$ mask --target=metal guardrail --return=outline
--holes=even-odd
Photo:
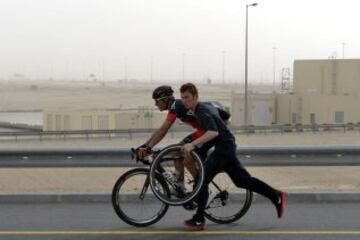
[[[130,159],[130,149],[124,148],[10,148],[4,149],[0,149],[0,167],[95,167],[131,167],[141,165]],[[316,147],[294,146],[288,146],[286,147],[239,147],[237,150],[238,157],[241,163],[247,166],[360,166],[360,146],[326,146]]]
[[[13,139],[16,141],[22,139],[31,139],[36,138],[40,141],[50,138],[61,139],[65,140],[68,138],[72,138],[77,137],[84,138],[88,139],[96,137],[106,137],[110,139],[115,138],[121,136],[125,136],[130,139],[137,136],[142,136],[146,135],[147,136],[155,131],[155,129],[125,129],[127,130],[119,129],[114,130],[83,130],[61,131],[37,131],[29,132],[31,131],[15,132],[0,132],[0,139],[5,140],[9,140]],[[187,133],[191,132],[191,127],[176,127],[178,128],[173,128],[169,130],[169,134],[180,133],[187,132]]]
[[[1,122],[0,123],[0,127],[2,128],[6,128],[15,130],[32,131],[39,132],[37,131],[42,131],[42,126],[38,125],[18,124],[20,123]]]
[[[155,131],[155,129],[128,129],[124,130],[120,129],[112,130],[84,130],[62,131],[33,131],[11,132],[0,132],[0,140],[13,140],[17,141],[23,139],[27,140],[30,139],[37,139],[40,141],[47,139],[60,139],[65,140],[73,138],[83,138],[87,139],[96,138],[110,138],[108,139],[123,137],[130,139],[147,136]],[[274,124],[270,126],[265,125],[263,126],[255,126],[251,125],[247,126],[230,126],[231,132],[238,134],[271,133],[310,132],[343,131],[343,132],[350,131],[360,131],[360,123],[348,123],[346,124],[314,124],[306,125],[298,124],[294,125],[286,124]],[[183,133],[185,134],[191,131],[191,128],[182,125],[170,129],[168,134],[173,137],[178,133]]]
[[[360,123],[333,124],[319,124],[313,123],[315,124],[277,124],[258,126],[253,125],[243,126],[232,126],[231,128],[234,132],[239,133],[261,133],[272,132],[272,133],[276,132],[280,133],[297,132],[314,132],[325,131],[323,132],[330,131],[343,131],[343,132],[356,130],[360,131]]]

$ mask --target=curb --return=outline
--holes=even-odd
[[[110,193],[63,193],[59,194],[55,193],[31,193],[27,194],[0,194],[0,203],[68,203],[111,203],[111,197]],[[323,192],[321,193],[287,193],[287,199],[288,203],[309,203],[332,202],[360,202],[360,192]],[[268,201],[267,199],[255,193],[253,201],[255,203],[259,203]]]

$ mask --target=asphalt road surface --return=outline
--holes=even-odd
[[[119,219],[113,210],[110,203],[92,203],[82,204],[78,203],[34,204],[0,204],[0,238],[9,240],[16,239],[133,239],[217,239],[309,239],[313,240],[320,239],[360,239],[360,208],[357,202],[339,203],[289,203],[284,218],[280,220],[276,217],[275,210],[270,202],[259,202],[252,205],[249,211],[244,217],[234,224],[222,225],[214,224],[208,221],[206,230],[197,232],[190,231],[184,228],[182,224],[183,220],[191,217],[192,213],[180,207],[171,207],[163,219],[153,226],[144,228],[136,228],[127,225]]]

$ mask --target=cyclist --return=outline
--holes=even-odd
[[[185,226],[195,230],[201,230],[205,228],[205,223],[204,212],[209,195],[208,190],[208,185],[211,181],[219,172],[224,171],[228,174],[237,187],[245,188],[269,198],[276,207],[278,218],[282,217],[284,213],[286,201],[286,193],[273,188],[264,182],[251,176],[239,161],[236,155],[236,149],[235,138],[223,122],[217,111],[213,107],[198,101],[198,92],[195,84],[188,83],[181,86],[180,90],[183,103],[187,109],[189,109],[198,120],[201,128],[205,130],[204,134],[190,143],[185,143],[184,148],[185,154],[190,155],[190,152],[200,145],[209,142],[214,142],[215,150],[209,156],[204,164],[205,172],[205,179],[202,187],[196,199],[198,207],[196,214],[190,219],[183,222]]]
[[[180,99],[176,99],[173,95],[174,91],[169,85],[163,85],[158,87],[153,91],[152,96],[156,105],[160,111],[168,111],[167,117],[162,124],[143,145],[142,145],[136,149],[140,157],[145,157],[150,153],[152,148],[162,140],[177,118],[183,122],[192,126],[196,130],[181,141],[182,144],[191,142],[203,135],[205,131],[201,126],[197,120],[188,109],[187,110]],[[184,188],[183,182],[184,164],[180,161],[176,161],[175,166],[176,170],[174,174],[179,187]],[[219,106],[215,105],[210,102],[205,102],[206,105],[214,105],[222,120],[227,122],[230,118],[230,114]],[[196,178],[197,172],[194,166],[192,165],[191,156],[188,156],[185,161],[185,165],[192,175]],[[198,151],[199,155],[204,159],[206,158],[207,151],[214,145],[210,142],[203,146]]]

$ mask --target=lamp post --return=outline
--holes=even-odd
[[[225,52],[223,49],[222,54],[222,83],[225,84]]]
[[[150,81],[152,84],[153,80],[153,56],[150,56]]]
[[[245,125],[248,125],[248,7],[254,7],[258,5],[258,3],[254,3],[250,4],[247,4],[246,7],[246,24],[245,43],[245,86],[244,105],[244,119]]]
[[[273,92],[276,92],[275,84],[276,78],[276,52],[277,48],[275,47],[273,47]]]
[[[127,57],[125,57],[124,60],[124,81],[127,82]]]
[[[182,82],[185,83],[185,53],[183,53],[182,56]]]

